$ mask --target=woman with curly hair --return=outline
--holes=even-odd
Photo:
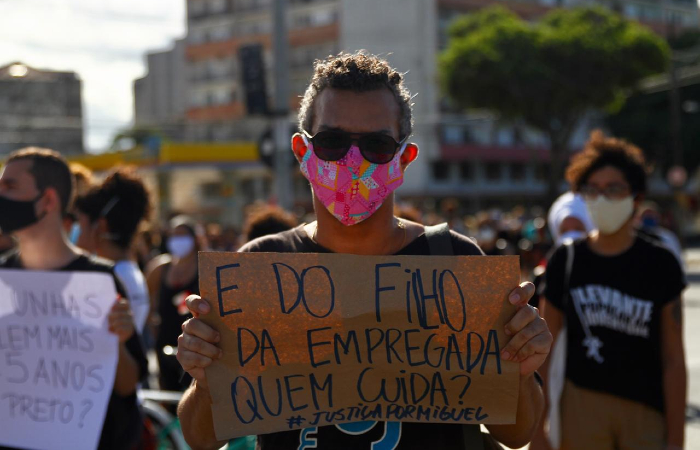
[[[115,262],[114,272],[126,289],[130,300],[135,324],[139,334],[143,333],[150,307],[150,301],[145,279],[135,259],[132,249],[132,243],[140,223],[149,216],[151,207],[149,194],[142,180],[131,168],[123,167],[114,171],[100,184],[92,187],[75,199],[75,210],[79,230],[76,243],[80,247],[99,256]]]
[[[643,154],[640,149],[622,140],[606,137],[599,131],[595,131],[582,152],[575,156],[565,174],[574,192],[581,194],[596,229],[587,236],[557,249],[548,263],[543,304],[544,316],[556,340],[566,338],[565,380],[560,403],[550,398],[551,406],[559,406],[559,416],[550,415],[548,423],[553,424],[560,418],[560,449],[679,449],[683,447],[686,398],[686,369],[683,347],[681,295],[686,285],[682,269],[671,251],[635,232],[634,214],[643,200],[647,189],[647,172]],[[551,354],[548,367],[555,365]],[[559,333],[565,325],[566,337]]]

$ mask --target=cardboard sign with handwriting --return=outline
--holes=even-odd
[[[62,449],[89,450],[98,447],[115,380],[119,348],[117,336],[109,332],[107,317],[117,297],[114,280],[110,274],[96,273],[2,269],[0,273],[0,424],[0,448]]]
[[[516,311],[506,298],[519,282],[518,257],[453,256],[364,256],[327,254],[222,253],[206,252],[199,253],[200,291],[213,307],[203,320],[220,332],[223,357],[206,369],[217,439],[350,422],[373,421],[428,422],[472,424],[487,423],[512,424],[515,420],[519,385],[519,364],[501,360],[500,353],[508,339],[503,328]]]

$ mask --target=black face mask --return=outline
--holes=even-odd
[[[35,211],[35,204],[44,194],[40,194],[36,199],[28,201],[22,201],[12,200],[0,195],[0,231],[4,234],[9,234],[27,227],[39,221],[44,216],[38,217]]]

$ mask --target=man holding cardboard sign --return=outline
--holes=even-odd
[[[249,243],[241,251],[266,255],[200,255],[203,296],[187,299],[194,317],[184,324],[177,358],[195,380],[180,404],[180,419],[186,439],[194,448],[217,448],[227,438],[253,431],[261,448],[301,449],[312,448],[466,448],[466,426],[456,424],[485,423],[494,438],[514,448],[527,444],[543,411],[543,394],[533,375],[549,353],[552,337],[537,310],[526,305],[535,288],[528,282],[518,286],[517,260],[462,257],[483,255],[472,241],[455,233],[441,234],[393,216],[393,191],[402,183],[406,168],[418,155],[418,146],[407,142],[412,128],[410,98],[401,75],[379,58],[361,53],[339,55],[319,63],[300,110],[300,133],[293,136],[292,149],[313,188],[317,222]],[[463,255],[455,258],[419,258],[408,255]],[[226,399],[218,392],[228,382]],[[315,253],[294,256],[282,253]]]

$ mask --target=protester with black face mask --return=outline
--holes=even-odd
[[[111,265],[105,261],[86,255],[69,243],[63,225],[63,218],[72,203],[74,181],[65,159],[59,153],[46,149],[28,148],[11,154],[0,177],[0,227],[3,233],[12,234],[18,241],[18,249],[0,258],[0,268],[28,270],[98,272],[108,273],[114,276]],[[135,447],[139,444],[142,421],[136,400],[136,388],[139,381],[147,372],[147,364],[138,335],[135,331],[128,300],[120,283],[115,279],[117,290],[122,298],[116,301],[108,316],[109,330],[119,338],[119,353],[114,386],[109,403],[99,444],[100,449],[119,449]]]

